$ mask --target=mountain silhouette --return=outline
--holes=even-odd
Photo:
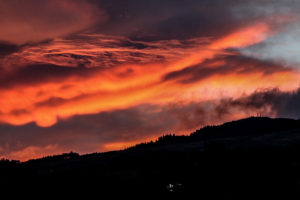
[[[0,186],[3,190],[10,189],[17,190],[21,188],[35,195],[37,190],[53,197],[57,195],[71,197],[77,197],[81,195],[86,198],[99,197],[106,195],[115,196],[120,195],[133,197],[138,195],[141,199],[152,196],[168,199],[267,199],[275,198],[290,199],[299,199],[300,193],[300,120],[286,119],[275,119],[263,117],[253,117],[231,122],[216,126],[208,126],[196,131],[189,136],[164,135],[155,141],[139,144],[124,150],[83,155],[72,152],[24,162],[1,160],[0,165],[0,175],[1,179]]]

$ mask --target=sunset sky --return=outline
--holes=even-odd
[[[148,141],[164,134],[187,134],[206,125],[217,124],[254,115],[261,112],[262,116],[300,118],[300,36],[300,1],[287,0],[122,0],[0,0],[0,157],[25,161],[29,159],[72,151],[82,154],[122,149],[140,142]]]

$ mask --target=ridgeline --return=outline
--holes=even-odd
[[[60,195],[76,197],[80,195],[84,197],[107,195],[113,196],[117,195],[142,197],[152,195],[171,199],[192,197],[198,199],[269,199],[273,198],[292,199],[300,199],[300,120],[286,119],[274,119],[262,117],[253,117],[231,122],[216,126],[208,126],[196,131],[189,136],[182,136],[168,135],[160,137],[157,141],[139,144],[126,150],[81,155],[72,152],[60,155],[42,158],[21,163],[17,161],[0,160],[0,173],[1,181],[0,186],[3,190],[10,189],[16,190],[24,189],[31,194],[36,194],[36,190],[53,196]]]

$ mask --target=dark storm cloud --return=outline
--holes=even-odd
[[[241,55],[222,55],[216,57],[212,59],[209,59],[200,64],[188,67],[178,71],[174,71],[167,74],[163,77],[164,81],[172,80],[176,80],[181,83],[186,84],[195,82],[200,81],[215,75],[238,74],[248,74],[258,72],[262,73],[265,75],[269,75],[278,72],[291,71],[292,69],[283,66],[269,61],[260,60],[253,58]]]
[[[56,82],[73,76],[80,77],[85,77],[95,73],[101,70],[100,68],[95,68],[73,67],[67,67],[48,64],[34,64],[36,65],[31,65],[20,68],[14,71],[8,72],[4,72],[0,73],[0,88],[7,89],[11,87],[20,85],[24,86],[29,85],[35,85],[40,83],[51,82]]]
[[[144,40],[171,39],[184,39],[203,36],[219,36],[230,31],[241,23],[231,14],[231,8],[235,3],[231,1],[226,1],[226,2],[217,0],[211,1],[206,0],[202,1],[188,0],[190,1],[172,0],[167,0],[161,1],[155,0],[151,1],[129,0],[120,1],[116,0],[109,1],[105,0],[98,1],[94,1],[107,12],[110,17],[106,24],[104,24],[100,31],[104,33],[126,35],[132,38]],[[246,24],[246,18],[242,23]]]
[[[4,42],[1,42],[0,40],[0,58],[1,58],[8,55],[18,51],[19,49],[20,48],[16,45]]]
[[[263,114],[268,116],[269,115],[274,115],[277,117],[300,118],[300,89],[292,92],[282,92],[278,89],[275,88],[270,90],[260,91],[253,93],[252,95],[236,99],[232,99],[222,100],[220,104],[216,107],[220,112],[220,114],[225,113],[230,113],[233,108],[235,108],[246,111],[249,110],[255,110],[259,111]]]
[[[229,33],[242,26],[248,25],[254,21],[263,21],[268,20],[269,24],[275,27],[281,24],[279,19],[278,21],[271,18],[296,12],[300,5],[298,2],[290,0],[285,1],[259,0],[248,1],[238,0],[189,0],[185,1],[179,0],[154,0],[150,1],[144,0],[90,0],[94,3],[97,4],[106,11],[109,17],[108,21],[97,30],[103,33],[121,35],[125,35],[135,39],[146,40],[177,39],[184,39],[196,37],[219,37]]]
[[[19,44],[30,41],[39,41],[45,39],[66,36],[79,31],[89,30],[107,34],[120,35],[142,40],[175,39],[184,39],[196,37],[218,37],[228,33],[240,27],[256,21],[263,21],[267,19],[271,25],[277,26],[280,20],[271,20],[271,17],[294,13],[299,10],[299,2],[291,0],[281,0],[277,1],[269,0],[254,0],[250,1],[238,0],[158,0],[84,0],[69,1],[46,0],[42,2],[34,0],[24,2],[16,1],[2,2],[2,19],[0,22],[6,30],[1,34],[1,39],[14,42]],[[16,26],[9,26],[12,22]],[[17,16],[12,14],[18,12]]]

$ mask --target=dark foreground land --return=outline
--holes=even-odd
[[[128,197],[138,196],[141,200],[151,196],[164,199],[270,199],[276,198],[287,199],[300,199],[300,120],[284,119],[257,118],[253,117],[216,126],[206,127],[193,133],[189,136],[176,136],[170,135],[159,138],[156,142],[143,144],[121,151],[84,155],[80,156],[75,153],[65,154],[21,163],[13,161],[0,161],[0,186],[2,193],[6,191],[14,191],[19,194],[22,190],[29,194],[41,193],[46,197],[52,196],[87,197],[85,199],[110,199],[108,198],[100,198],[106,195]]]

